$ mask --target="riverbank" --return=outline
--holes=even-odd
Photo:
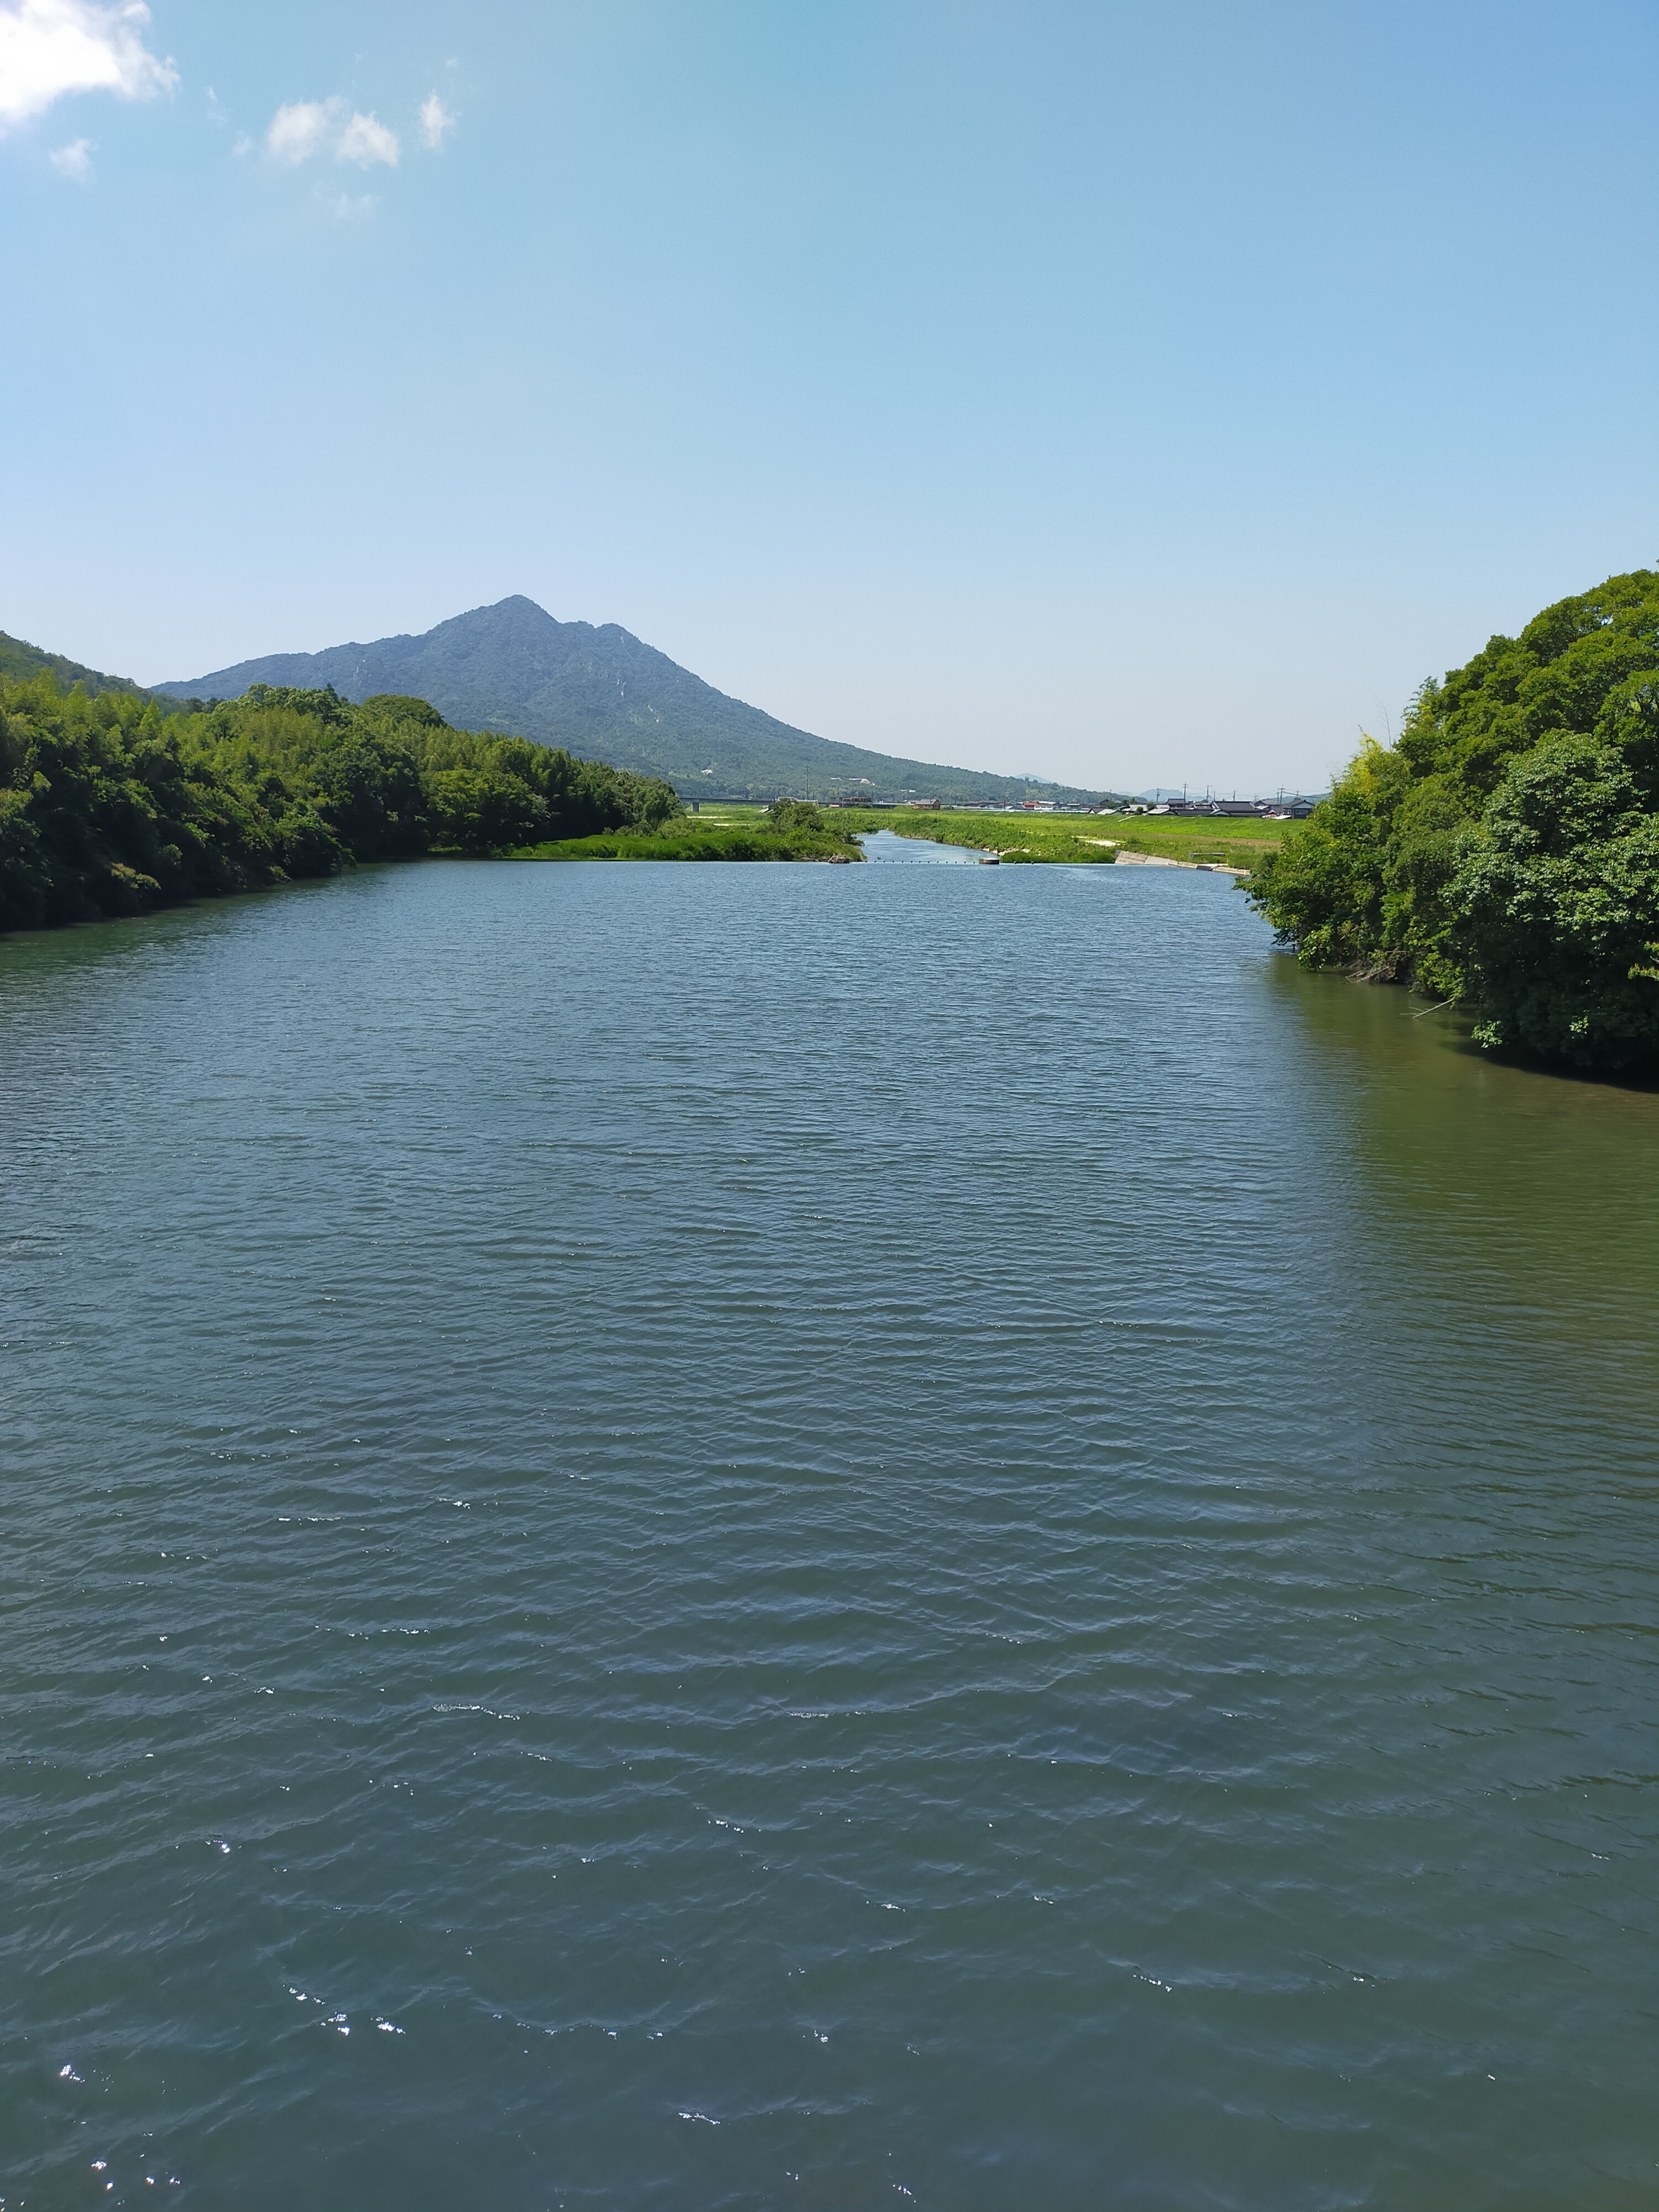
[[[986,813],[902,809],[837,809],[831,818],[859,834],[885,829],[899,836],[999,854],[1004,863],[1062,863],[1092,865],[1139,859],[1248,874],[1279,845],[1285,823],[1253,818],[1211,824],[1201,817],[1113,815],[1039,815],[1020,811]]]
[[[771,823],[763,811],[756,809],[752,823],[706,823],[695,817],[672,821],[655,830],[640,828],[512,848],[505,858],[552,861],[648,860],[652,861],[814,862],[838,864],[863,861],[865,856],[850,832],[836,823],[779,828]]]

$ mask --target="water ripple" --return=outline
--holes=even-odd
[[[1652,2179],[1655,1412],[1659,1411],[1659,1099],[1488,1066],[1394,994],[1297,975],[1218,879],[1146,871],[533,869],[461,864],[362,871],[341,883],[0,945],[0,1453],[4,1463],[0,2075],[8,2203],[664,2206],[1307,2208],[1634,2207]]]

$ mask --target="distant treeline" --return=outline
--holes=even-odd
[[[51,670],[25,683],[0,678],[0,929],[38,927],[142,912],[158,903],[330,874],[355,862],[446,850],[479,854],[622,830],[655,830],[684,811],[671,785],[525,741],[454,730],[422,699],[385,695],[350,706],[333,692],[254,685],[242,698],[196,713],[164,713],[154,701],[127,689],[62,690]]]
[[[556,861],[626,860],[678,861],[814,861],[861,862],[866,856],[842,817],[830,821],[812,803],[786,798],[773,801],[763,815],[744,823],[669,820],[653,831],[634,830],[545,842],[526,849],[521,856]]]
[[[1422,687],[1395,745],[1368,740],[1327,799],[1259,866],[1249,894],[1305,964],[1414,983],[1441,1000],[1470,1001],[1482,1016],[1474,1035],[1486,1046],[1515,1045],[1582,1066],[1632,1067],[1659,1062],[1659,574],[1644,569],[1547,608],[1513,639],[1497,635],[1467,665]]]

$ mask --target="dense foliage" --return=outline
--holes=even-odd
[[[1478,1006],[1482,1044],[1517,1045],[1582,1066],[1631,1066],[1659,1060],[1659,572],[1624,574],[1544,611],[1516,639],[1497,636],[1468,665],[1424,686],[1394,747],[1367,741],[1329,796],[1257,871],[1249,895],[1305,963],[1407,982]]]
[[[650,835],[637,830],[544,842],[521,850],[525,856],[556,860],[621,860],[724,861],[862,861],[865,857],[854,837],[841,820],[829,821],[816,805],[787,799],[777,801],[750,822],[736,823],[682,818],[668,821]]]
[[[164,714],[155,701],[128,689],[61,690],[50,671],[25,684],[0,680],[0,928],[32,927],[143,911],[160,902],[330,873],[353,862],[443,850],[489,854],[532,841],[629,829],[650,833],[682,812],[671,786],[522,741],[451,730],[423,700],[386,695],[351,707],[332,693],[256,686],[242,698],[198,714]]]

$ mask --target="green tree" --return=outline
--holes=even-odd
[[[142,696],[112,688],[91,697],[78,687],[64,696],[49,672],[29,684],[0,684],[0,927],[37,927],[138,911],[158,901],[254,886],[276,879],[282,872],[281,845],[269,807],[181,745],[185,718],[164,715]]]
[[[494,769],[442,769],[428,776],[426,783],[434,843],[440,847],[480,854],[498,852],[532,842],[545,827],[546,809],[536,793],[519,777]]]
[[[367,725],[351,724],[337,732],[329,731],[311,771],[315,809],[355,857],[363,860],[408,855],[425,851],[428,840],[426,804],[419,769],[411,752],[395,739]]]
[[[362,702],[360,711],[363,717],[396,729],[447,730],[451,726],[428,701],[412,695],[373,695]]]
[[[821,832],[826,827],[820,810],[812,803],[792,798],[781,798],[772,802],[767,811],[768,818],[774,828],[786,832],[802,831]]]
[[[468,851],[496,852],[536,840],[622,830],[654,831],[684,811],[672,786],[517,738],[453,730],[425,700],[382,694],[356,707],[333,690],[256,684],[242,698],[188,712],[121,684],[65,691],[35,653],[27,682],[13,682],[0,665],[0,928],[31,927],[143,911],[156,903],[330,873],[361,860],[421,854],[432,840]]]
[[[1486,1015],[1476,1036],[1491,1045],[1516,1044],[1585,1066],[1626,1067],[1659,1059],[1659,816],[1643,807],[1638,781],[1618,748],[1571,734],[1547,739],[1515,762],[1486,809],[1480,836],[1469,839],[1452,884],[1455,946]]]
[[[1478,1030],[1483,1042],[1512,1042],[1582,1063],[1631,1064],[1650,1052],[1640,949],[1615,973],[1625,950],[1642,940],[1647,830],[1659,805],[1659,574],[1644,569],[1547,608],[1514,639],[1496,637],[1465,666],[1421,687],[1394,748],[1369,740],[1323,802],[1257,870],[1249,896],[1305,964],[1415,983],[1443,997],[1484,999],[1491,1016]],[[1561,805],[1560,848],[1549,846],[1541,807]]]

